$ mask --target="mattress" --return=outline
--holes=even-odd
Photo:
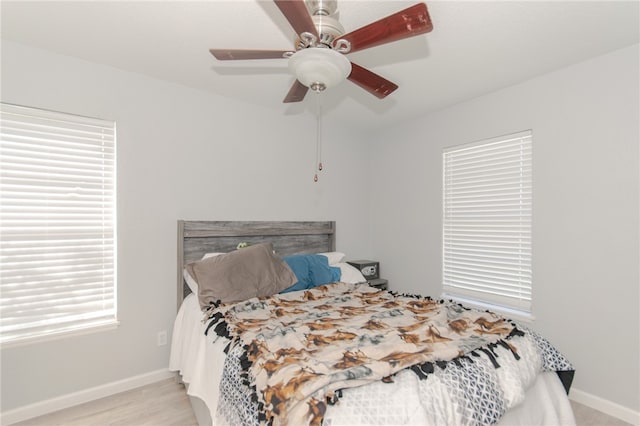
[[[466,423],[450,405],[440,403],[439,398],[448,398],[438,388],[436,380],[420,381],[416,375],[408,370],[397,374],[393,384],[377,383],[346,390],[337,404],[328,407],[323,424],[328,425],[417,425]],[[228,341],[213,334],[205,335],[206,326],[196,297],[190,294],[184,301],[175,320],[171,348],[170,369],[180,373],[190,396],[204,403],[205,413],[196,412],[200,424],[227,425],[226,418],[218,408],[225,355],[224,349]],[[574,425],[575,421],[567,395],[557,375],[551,371],[536,376],[523,398],[514,398],[513,405],[501,419],[499,425]],[[434,417],[433,411],[441,411]]]

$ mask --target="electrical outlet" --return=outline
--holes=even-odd
[[[163,346],[167,344],[167,332],[168,331],[164,330],[157,333],[157,346]]]

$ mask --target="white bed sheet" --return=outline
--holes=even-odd
[[[184,382],[188,384],[188,394],[202,400],[209,408],[212,419],[215,415],[219,394],[218,386],[221,377],[224,360],[224,348],[227,343],[225,339],[219,338],[213,331],[209,336],[205,336],[206,324],[202,322],[203,317],[197,298],[194,294],[189,294],[184,300],[175,320],[172,338],[169,369],[180,373]]]
[[[212,332],[207,336],[203,335],[207,325],[201,321],[203,317],[196,297],[192,294],[186,297],[175,320],[171,347],[170,370],[180,372],[182,379],[187,385],[187,395],[200,399],[206,405],[208,413],[197,413],[198,420],[201,425],[212,424],[223,426],[223,421],[216,416],[219,394],[218,385],[221,379],[224,360],[224,348],[229,341],[219,338]],[[514,407],[506,413],[498,423],[502,426],[520,425],[575,426],[575,420],[568,398],[560,381],[555,373],[542,373],[528,390],[524,402]],[[425,425],[425,419],[418,414],[414,416],[407,416],[401,424],[410,425]],[[327,417],[332,418],[332,425],[340,424],[338,416],[331,416],[331,410],[339,410],[338,406],[328,406]],[[386,384],[383,386],[390,387],[394,385]],[[411,380],[418,380],[412,376]]]

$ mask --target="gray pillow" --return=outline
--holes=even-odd
[[[232,252],[190,263],[185,268],[198,284],[198,295],[200,306],[204,310],[212,301],[233,302],[241,301],[256,297],[271,296],[293,285],[297,280],[296,276],[285,262],[273,253],[273,247],[271,243],[253,245]]]

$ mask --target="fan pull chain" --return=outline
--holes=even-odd
[[[316,119],[317,123],[316,136],[316,162],[318,171],[323,171],[322,156],[322,111],[321,104],[320,91],[316,92],[317,96],[317,106]],[[314,176],[314,182],[318,182],[318,173],[316,172]]]

